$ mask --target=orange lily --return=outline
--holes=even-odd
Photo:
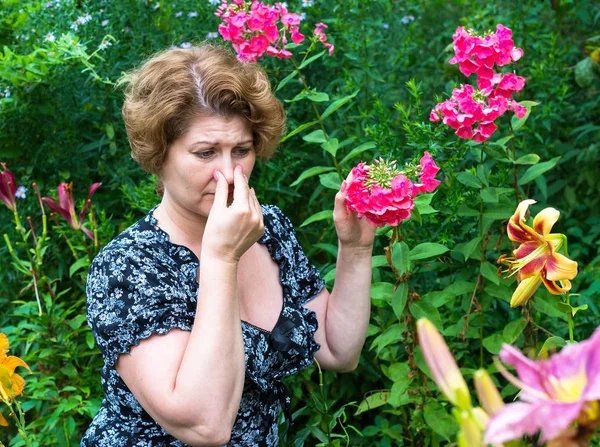
[[[1,413],[0,414],[0,426],[8,426],[8,422],[7,421]]]
[[[546,208],[539,212],[534,219],[532,228],[525,223],[529,206],[537,202],[534,200],[524,200],[519,204],[515,213],[510,219],[507,228],[509,240],[522,244],[513,252],[514,258],[502,257],[499,261],[509,266],[509,271],[513,274],[518,273],[520,282],[511,299],[511,307],[522,305],[532,296],[539,287],[543,283],[550,293],[559,295],[570,290],[571,286],[570,280],[577,276],[577,262],[571,260],[558,252],[566,238],[563,234],[549,233],[561,214],[555,208]]]
[[[10,402],[14,396],[21,395],[26,381],[19,375],[13,372],[17,367],[20,366],[27,368],[31,374],[29,366],[21,359],[15,356],[5,356],[9,349],[9,344],[7,336],[3,333],[0,333],[0,397],[2,400]]]

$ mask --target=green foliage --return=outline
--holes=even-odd
[[[304,10],[307,24],[324,20],[337,49],[331,57],[324,52],[294,55],[294,62],[266,59],[263,63],[288,114],[288,131],[275,158],[258,164],[251,179],[261,202],[277,204],[297,223],[298,235],[310,258],[319,266],[329,287],[334,283],[337,238],[331,217],[336,190],[356,163],[382,157],[410,163],[428,151],[436,158],[443,183],[435,194],[420,196],[411,219],[403,224],[400,233],[388,227],[379,231],[374,251],[371,324],[359,368],[351,374],[322,373],[314,367],[286,380],[292,396],[294,426],[282,425],[282,445],[439,445],[455,441],[457,426],[446,401],[440,398],[416,340],[415,318],[428,317],[444,335],[469,384],[475,369],[490,364],[504,342],[542,356],[561,348],[569,337],[567,320],[574,316],[574,339],[585,339],[597,324],[600,296],[600,172],[598,168],[600,127],[598,9],[584,1],[387,1],[351,0],[318,4],[305,8],[296,0],[288,2],[291,10]],[[36,181],[45,197],[62,181],[73,181],[76,197],[82,197],[88,185],[99,180],[104,184],[94,197],[95,223],[102,246],[158,202],[154,179],[141,172],[129,156],[129,146],[120,114],[123,92],[113,86],[120,75],[156,51],[186,42],[200,42],[219,25],[210,3],[191,1],[64,1],[0,0],[0,157],[29,190],[27,199],[18,201],[20,217],[30,216],[39,238],[43,221],[30,183]],[[7,234],[18,259],[0,246],[0,330],[10,337],[12,350],[32,367],[22,398],[31,445],[76,446],[102,400],[99,374],[102,362],[85,319],[85,284],[87,267],[98,247],[63,222],[48,221],[48,238],[35,254],[32,232],[17,233],[11,213],[0,203],[0,233]],[[493,140],[482,144],[461,140],[444,126],[429,122],[429,110],[465,78],[449,61],[453,31],[460,25],[486,30],[499,23],[511,27],[516,44],[525,50],[516,70],[528,80],[519,100],[530,110],[524,119],[502,117]],[[512,309],[508,303],[517,284],[498,272],[497,258],[515,249],[506,236],[506,222],[522,198],[537,199],[532,214],[550,205],[562,213],[554,231],[568,234],[570,256],[580,264],[570,303],[541,289],[525,308]],[[0,441],[9,446],[25,445],[13,426],[0,429]],[[28,254],[41,261],[34,287]],[[87,23],[72,27],[85,13],[93,18]],[[510,400],[517,391],[509,386],[503,395]],[[34,288],[38,288],[41,316]],[[197,19],[186,15],[197,10]]]

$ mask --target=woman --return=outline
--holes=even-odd
[[[335,200],[334,218],[339,240],[336,284],[330,295],[316,269],[307,259],[297,241],[292,224],[277,207],[259,204],[253,189],[248,186],[256,157],[269,157],[284,129],[285,117],[282,105],[272,94],[266,74],[257,65],[241,63],[226,49],[207,45],[188,49],[174,49],[158,54],[129,75],[123,114],[134,159],[146,170],[160,177],[162,201],[147,215],[108,244],[93,261],[87,282],[88,320],[105,361],[101,376],[106,397],[82,441],[81,446],[133,446],[278,445],[277,416],[289,403],[281,378],[303,369],[317,359],[323,368],[347,372],[356,368],[369,324],[371,259],[374,229],[345,208],[344,183]]]

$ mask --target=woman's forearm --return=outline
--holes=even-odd
[[[197,424],[199,432],[205,427],[210,430],[217,426],[231,427],[238,412],[244,384],[245,370],[244,346],[241,328],[237,288],[237,264],[203,257],[199,277],[199,288],[197,310],[193,329],[189,338],[177,375],[173,393],[174,402],[180,404],[187,414],[188,422]]]
[[[329,349],[341,369],[353,369],[358,363],[368,328],[370,313],[370,289],[372,270],[372,246],[359,248],[351,247],[346,247],[340,244],[338,250],[335,285],[329,299],[326,316],[326,338]]]

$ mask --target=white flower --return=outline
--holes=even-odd
[[[107,18],[105,21],[104,19],[101,23],[101,26],[104,27],[108,25],[109,24],[109,20]]]
[[[77,22],[73,22],[70,27],[72,29],[75,31],[79,30],[78,29],[78,25]]]
[[[284,7],[282,8],[288,9],[288,5],[287,2],[281,2],[281,5]]]
[[[215,6],[220,4],[223,2],[220,0],[208,0],[209,4],[213,6]]]
[[[105,40],[99,45],[98,49],[100,50],[104,50],[108,47],[113,45],[112,44],[110,41],[106,40]]]
[[[55,37],[53,33],[51,32],[45,36],[45,40],[50,42],[54,42],[55,41]]]
[[[305,12],[302,12],[300,15],[300,20],[303,21],[306,19],[307,15]]]
[[[388,28],[389,30],[389,24],[385,23],[384,24],[383,22],[382,27],[387,30]]]
[[[180,11],[175,13],[175,17],[181,17],[183,14],[184,13]]]
[[[191,18],[198,17],[198,12],[194,11],[192,12],[190,12],[186,15]]]
[[[192,46],[192,44],[188,42],[184,42],[180,44],[180,48],[184,49],[191,48]]]
[[[16,192],[15,193],[15,197],[22,199],[24,199],[26,198],[26,194],[27,188],[24,186],[19,186]]]
[[[302,7],[309,7],[313,6],[314,2],[313,0],[302,0]]]
[[[158,3],[152,7],[154,8],[152,9],[157,10],[159,7],[160,9],[160,3]]]
[[[401,22],[404,24],[407,24],[415,20],[415,17],[412,15],[408,15],[401,18]]]
[[[208,32],[206,36],[207,39],[213,39],[218,38],[219,34],[216,32]]]

